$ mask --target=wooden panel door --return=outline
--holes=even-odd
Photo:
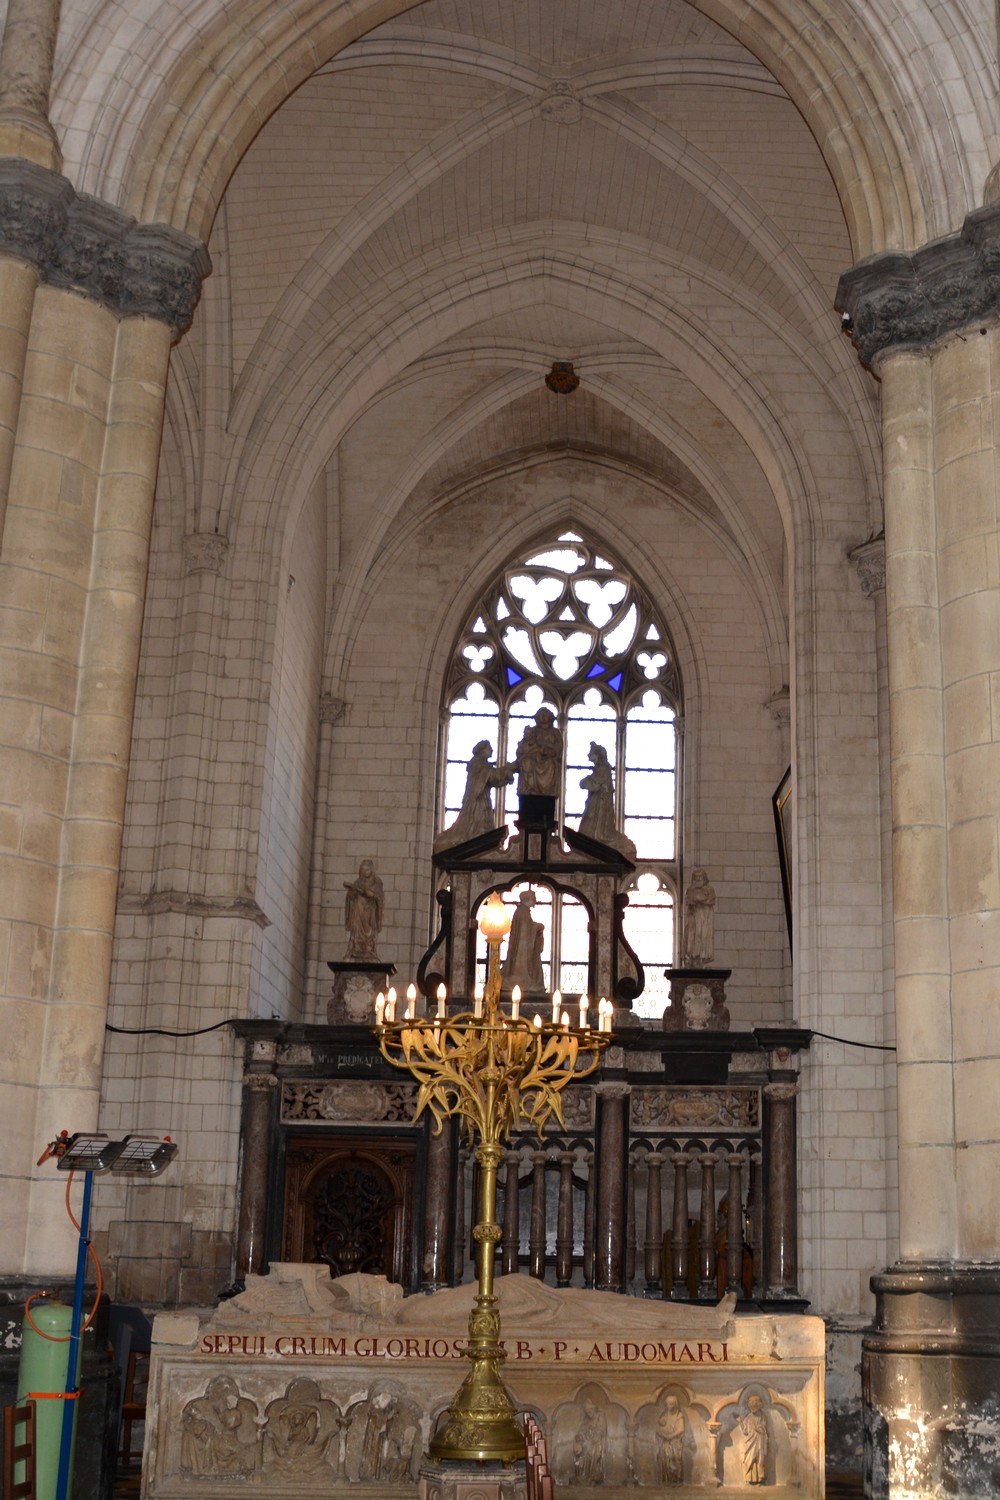
[[[313,1134],[287,1137],[286,1147],[282,1258],[295,1262],[326,1262],[335,1276],[359,1272],[385,1276],[409,1290],[412,1284],[413,1212],[417,1163],[417,1140],[371,1134],[318,1138]]]

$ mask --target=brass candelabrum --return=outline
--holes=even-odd
[[[510,927],[510,915],[496,892],[486,901],[479,926],[487,942],[487,977],[481,998],[477,995],[473,1011],[447,1016],[443,988],[438,992],[437,1015],[415,1019],[412,997],[402,1020],[395,1021],[395,998],[377,1000],[375,1032],[382,1054],[390,1064],[413,1074],[420,1086],[413,1120],[429,1109],[440,1132],[446,1118],[456,1115],[475,1152],[480,1171],[479,1220],[474,1229],[478,1289],[469,1318],[469,1338],[465,1353],[472,1365],[427,1448],[432,1460],[514,1462],[525,1457],[525,1439],[500,1371],[505,1359],[498,1302],[494,1289],[494,1261],[501,1230],[496,1218],[497,1176],[503,1145],[516,1127],[534,1126],[540,1134],[551,1116],[563,1126],[561,1091],[593,1073],[611,1040],[612,1002],[601,1000],[596,1030],[586,1024],[588,1002],[581,996],[579,1026],[572,1027],[556,996],[551,1021],[520,1017],[518,990],[513,992],[510,1016],[501,1010],[500,944]]]

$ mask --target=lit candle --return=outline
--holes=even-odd
[[[390,987],[387,994],[385,1013],[386,1020],[390,1023],[395,1023],[395,1013],[397,994],[395,987]]]
[[[446,1001],[447,993],[445,984],[442,981],[437,988],[437,1014],[438,1018],[444,1018],[446,1013]]]
[[[561,1005],[561,992],[557,989],[553,992],[552,1005],[552,1025],[559,1025]]]
[[[380,989],[378,993],[375,997],[375,1026],[382,1026],[382,1019],[385,1014],[385,997]]]
[[[474,988],[474,1018],[478,1019],[482,1017],[483,1009],[484,988],[482,982],[477,982]]]
[[[520,1006],[521,1002],[521,989],[519,985],[514,985],[511,996],[511,1016],[513,1020],[519,1019]]]
[[[412,983],[408,986],[407,993],[407,1005],[405,1015],[407,1019],[413,1019],[415,1015],[416,995],[416,985]]]
[[[533,1026],[536,1030],[540,1030],[543,1024],[540,1014],[536,1013],[533,1019]]]
[[[603,996],[600,1001],[600,1030],[607,1033],[611,1033],[611,1024],[613,1012],[613,1004]]]
[[[589,1002],[586,994],[581,994],[579,1001],[579,1021],[580,1029],[585,1029],[588,1024],[587,1016],[589,1007]]]
[[[568,1012],[563,1011],[561,1017],[561,1025],[563,1029],[568,1031],[570,1022]]]

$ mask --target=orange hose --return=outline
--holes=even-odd
[[[81,1336],[93,1322],[103,1293],[103,1270],[98,1256],[91,1242],[87,1240],[87,1250],[93,1261],[96,1273],[97,1285],[95,1301],[91,1310],[80,1329]],[[47,1334],[36,1325],[30,1314],[30,1305],[37,1297],[52,1297],[54,1293],[46,1291],[33,1293],[27,1300],[25,1306],[25,1318],[31,1328],[41,1337],[50,1341],[61,1342],[68,1342],[72,1335],[55,1335]],[[65,1197],[67,1213],[74,1227],[80,1232],[81,1226],[72,1209],[70,1199],[70,1191],[74,1174],[72,1170],[68,1174]]]

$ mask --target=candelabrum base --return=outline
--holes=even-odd
[[[428,1447],[428,1456],[434,1461],[492,1461],[512,1463],[526,1457],[525,1437],[516,1419],[516,1409],[499,1373],[505,1353],[499,1346],[469,1349],[468,1353],[472,1366]]]

